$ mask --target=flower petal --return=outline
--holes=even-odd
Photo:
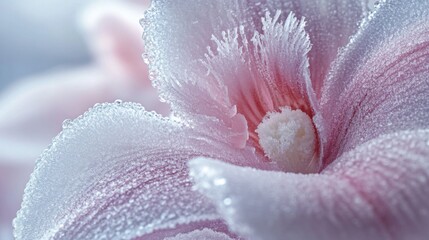
[[[142,29],[139,24],[139,19],[142,17],[143,13],[148,7],[147,1],[137,4],[126,1],[105,1],[92,3],[81,13],[80,24],[86,34],[87,41],[95,59],[101,66],[106,73],[113,78],[117,78],[135,85],[135,87],[140,87],[151,88],[148,76],[148,69],[141,56],[144,50],[143,44],[141,40]]]
[[[294,12],[299,16],[304,16],[308,24],[307,30],[313,47],[309,54],[310,68],[312,85],[318,99],[321,94],[321,89],[329,69],[331,63],[335,58],[340,48],[347,44],[350,36],[354,34],[358,29],[358,24],[367,14],[370,9],[372,0],[332,0],[326,1],[310,0],[292,0],[292,5],[290,10]]]
[[[181,234],[178,235],[174,237],[164,239],[167,240],[193,240],[197,239],[212,240],[230,240],[234,239],[229,237],[229,236],[222,233],[217,232],[213,231],[210,229],[205,229],[201,230],[196,230],[189,233]]]
[[[257,31],[251,40],[247,39],[242,28],[224,32],[222,39],[213,38],[217,45],[216,54],[210,50],[203,63],[209,71],[205,80],[206,86],[199,84],[209,92],[213,89],[212,84],[225,89],[224,94],[230,108],[236,106],[237,112],[243,115],[247,121],[248,131],[253,140],[258,141],[255,130],[267,113],[277,111],[286,106],[303,111],[312,116],[315,110],[312,105],[315,100],[309,76],[307,54],[310,49],[309,37],[304,29],[305,22],[297,20],[292,12],[284,22],[278,22],[281,15],[279,11],[272,17],[268,12],[262,20],[263,25],[261,34]]]
[[[219,219],[212,205],[196,192],[191,190],[191,184],[188,179],[186,162],[189,158],[197,156],[215,156],[222,159],[232,159],[241,161],[245,158],[251,158],[252,154],[246,155],[245,151],[236,152],[199,134],[200,129],[191,128],[181,123],[160,116],[152,112],[147,112],[138,104],[116,102],[112,104],[100,104],[72,122],[65,123],[63,133],[56,137],[51,147],[43,153],[27,186],[22,207],[14,223],[16,239],[45,239],[56,238],[79,239],[94,239],[104,237],[108,239],[130,239],[196,221],[207,220],[210,228],[210,221]]]
[[[12,162],[0,161],[0,239],[13,239],[13,234],[12,221],[20,207],[25,186],[29,179],[29,177],[34,168],[34,162],[28,163],[21,163],[23,162],[16,163]]]
[[[204,158],[197,159],[190,162],[191,174],[196,182],[197,188],[216,203],[219,211],[228,223],[232,230],[244,236],[250,236],[254,239],[285,239],[328,240],[343,239],[394,240],[407,239],[420,240],[428,236],[429,212],[429,189],[427,185],[429,181],[429,129],[418,131],[406,131],[380,137],[370,141],[343,155],[321,174],[306,175],[277,172],[271,172],[233,166]]]
[[[325,122],[326,138],[325,151],[327,164],[343,153],[372,138],[397,131],[425,128],[429,127],[429,22],[429,1],[411,0],[413,1],[385,1],[361,28],[360,32],[354,37],[351,42],[344,50],[335,64],[331,75],[324,88],[321,106]]]
[[[0,161],[19,162],[29,162],[33,163],[42,150],[49,144],[51,140],[61,129],[61,123],[68,118],[74,118],[99,101],[114,101],[116,96],[112,96],[112,89],[109,88],[109,83],[98,69],[92,66],[75,70],[67,70],[35,76],[25,79],[3,91],[0,100]],[[79,99],[75,98],[79,95]]]
[[[192,222],[188,224],[183,224],[177,225],[173,228],[167,229],[163,229],[137,238],[134,240],[141,240],[152,239],[156,240],[167,239],[175,239],[176,237],[179,239],[200,239],[195,236],[206,236],[207,238],[214,237],[222,237],[228,239],[241,239],[237,235],[230,232],[227,225],[221,218],[217,220]]]
[[[207,47],[216,48],[215,44],[210,41],[212,35],[220,36],[221,32],[243,26],[249,39],[253,36],[254,32],[262,30],[261,18],[268,12],[273,14],[278,10],[282,11],[283,15],[280,21],[284,21],[290,12],[296,13],[298,18],[305,17],[308,23],[308,31],[314,47],[310,54],[310,62],[313,85],[318,95],[324,77],[330,63],[336,55],[338,48],[346,44],[350,35],[357,31],[357,24],[368,11],[368,0],[351,1],[335,0],[330,1],[308,0],[280,1],[276,0],[254,0],[212,1],[208,0],[190,1],[154,0],[142,23],[145,27],[145,40],[147,48],[147,56],[151,63],[152,72],[156,78],[155,82],[161,90],[161,95],[167,100],[173,102],[175,98],[181,97],[177,91],[187,79],[189,71],[201,70],[202,77],[206,71],[198,64],[198,60],[203,58]]]
[[[60,131],[62,122],[66,119],[73,119],[98,102],[113,101],[119,98],[125,101],[134,101],[142,103],[149,110],[155,110],[160,113],[166,114],[168,110],[165,105],[159,101],[154,89],[136,88],[128,82],[121,79],[112,79],[100,69],[94,66],[87,66],[80,68],[63,70],[44,74],[27,78],[5,90],[0,97],[0,161],[16,162],[16,161],[33,163],[43,149],[50,143],[52,138]]]

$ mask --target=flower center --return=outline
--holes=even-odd
[[[311,165],[313,161],[315,151],[316,139],[312,121],[308,115],[300,110],[293,110],[288,107],[283,107],[280,112],[269,112],[258,126],[256,132],[259,138],[259,143],[267,157],[276,162],[281,169],[287,172],[306,173],[311,172]]]

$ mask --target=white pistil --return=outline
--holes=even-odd
[[[258,126],[256,130],[259,137],[259,142],[266,156],[277,163],[280,168],[287,172],[291,172],[308,173],[310,171],[310,165],[313,159],[315,148],[315,132],[313,126],[312,121],[308,115],[300,110],[292,110],[287,107],[283,107],[280,112],[271,112],[266,115],[263,120]]]

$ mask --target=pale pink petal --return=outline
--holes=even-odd
[[[61,129],[61,124],[64,119],[77,117],[84,111],[100,100],[106,95],[111,96],[107,82],[102,79],[104,77],[97,68],[90,67],[77,70],[79,71],[68,70],[36,76],[21,80],[21,82],[3,91],[0,100],[0,131],[3,138],[21,139],[29,141],[33,140],[46,146],[52,137],[56,135]],[[38,149],[38,154],[40,153],[40,149]]]
[[[139,5],[122,2],[111,2],[94,4],[85,11],[80,20],[85,30],[90,45],[99,64],[72,69],[62,69],[22,79],[18,84],[12,85],[9,89],[5,89],[0,96],[0,161],[28,161],[33,162],[44,148],[50,143],[52,138],[61,130],[61,123],[67,118],[75,118],[97,102],[112,102],[117,99],[142,103],[147,110],[154,110],[162,114],[168,114],[170,108],[164,103],[160,102],[156,91],[150,84],[147,67],[142,58],[143,46],[141,39],[142,30],[138,22],[148,5],[148,1],[140,1]]]
[[[28,180],[36,159],[61,129],[62,122],[68,118],[75,118],[97,102],[112,101],[118,98],[130,101],[137,101],[145,105],[148,110],[156,110],[160,113],[166,114],[170,111],[167,105],[159,101],[156,91],[151,87],[146,66],[142,59],[141,28],[138,23],[143,11],[147,5],[130,5],[117,3],[115,10],[120,12],[106,11],[99,15],[93,15],[92,28],[87,25],[87,36],[91,46],[105,46],[104,52],[97,52],[96,58],[106,60],[99,66],[87,66],[75,69],[66,69],[29,77],[3,91],[0,97],[0,240],[4,237],[3,231],[12,233],[12,220],[20,206],[25,185]],[[120,41],[115,41],[116,45],[107,46],[101,37],[112,37],[116,34],[120,34]],[[108,9],[112,4],[104,2],[103,9]],[[106,30],[106,24],[113,24],[111,31]]]
[[[187,159],[201,155],[229,160],[237,165],[252,158],[253,153],[249,151],[236,151],[199,133],[207,129],[198,129],[167,118],[163,118],[152,112],[147,112],[138,104],[116,102],[112,104],[99,104],[76,120],[65,123],[63,132],[55,138],[50,148],[43,153],[27,186],[22,207],[14,223],[16,239],[68,238],[66,239],[95,239],[104,236],[109,239],[119,238],[130,239],[148,234],[163,234],[162,230],[189,224],[193,227],[192,222],[207,221],[205,227],[212,227],[213,220],[218,220],[218,216],[212,205],[203,197],[191,189],[192,185],[188,179]]]
[[[306,29],[310,36],[310,40],[313,46],[309,54],[310,68],[312,84],[317,97],[319,98],[321,94],[321,89],[324,81],[329,70],[330,65],[337,55],[339,49],[349,42],[349,37],[355,33],[358,29],[359,24],[363,18],[368,14],[374,0],[331,0],[327,1],[315,0],[293,0],[288,3],[285,1],[278,1],[285,5],[290,5],[286,11],[292,11],[300,17],[304,17],[308,23]]]
[[[81,15],[79,19],[81,27],[83,28],[89,46],[96,60],[108,75],[112,78],[122,79],[120,81],[129,81],[129,85],[133,84],[138,87],[152,88],[148,76],[148,71],[147,66],[144,62],[142,56],[144,49],[142,38],[143,30],[140,25],[139,22],[148,6],[148,0],[138,4],[127,1],[99,1],[89,5]]]
[[[28,180],[36,159],[61,129],[62,122],[66,119],[76,117],[98,102],[113,101],[119,98],[124,100],[140,102],[149,110],[154,110],[163,114],[168,114],[170,108],[165,104],[160,102],[155,89],[150,84],[147,71],[147,67],[141,56],[143,49],[141,38],[142,30],[138,22],[146,5],[131,5],[115,3],[115,11],[107,11],[112,9],[112,4],[105,2],[99,14],[93,14],[91,21],[86,18],[85,24],[89,41],[91,47],[102,46],[96,52],[96,58],[100,64],[96,66],[87,66],[74,69],[66,69],[29,77],[3,91],[0,97],[0,220],[2,226],[7,226],[12,232],[12,220],[20,206],[25,184]],[[113,46],[103,43],[117,35],[121,38],[115,38]]]
[[[19,208],[22,201],[22,197],[24,193],[25,186],[29,179],[30,175],[34,168],[34,162],[24,163],[26,162],[8,162],[0,161],[0,239],[4,240],[12,239],[12,221],[15,216]]]
[[[192,1],[155,0],[142,22],[145,28],[145,43],[147,47],[147,58],[151,62],[152,72],[163,98],[177,105],[176,100],[184,101],[188,104],[194,104],[198,102],[196,97],[189,99],[180,95],[184,88],[183,83],[195,81],[190,71],[201,77],[208,72],[199,62],[207,52],[207,46],[216,49],[216,44],[211,40],[212,36],[221,36],[222,32],[236,28],[243,27],[247,38],[251,39],[255,31],[262,31],[262,19],[268,11],[273,16],[278,9],[282,11],[280,22],[284,21],[290,12],[295,12],[299,20],[304,16],[308,23],[307,29],[314,47],[310,54],[310,65],[313,84],[318,95],[322,81],[330,63],[335,56],[339,47],[344,45],[348,40],[349,36],[357,30],[358,23],[366,12],[367,8],[367,1],[349,1],[337,0],[328,2],[316,0],[300,0],[290,1],[268,0],[258,1],[254,0],[212,1],[208,0]]]
[[[178,235],[174,237],[164,239],[167,240],[194,240],[198,239],[205,240],[230,240],[234,239],[229,237],[229,236],[222,233],[217,232],[213,231],[210,229],[205,229],[201,230],[196,230],[189,233],[181,234]]]
[[[175,237],[182,238],[197,236],[202,235],[207,237],[216,236],[229,237],[226,239],[242,239],[235,234],[230,232],[227,225],[221,218],[217,220],[205,221],[200,221],[192,222],[188,224],[183,224],[177,225],[173,228],[159,230],[154,232],[135,239],[133,240],[142,240],[151,239],[151,240],[175,239]]]
[[[227,142],[237,147],[244,147],[250,135],[253,141],[258,142],[255,130],[262,119],[268,112],[277,111],[282,107],[288,106],[294,109],[300,108],[312,117],[314,110],[312,104],[315,100],[309,76],[307,54],[311,48],[308,36],[304,29],[305,21],[298,21],[292,13],[284,22],[280,21],[281,14],[278,10],[272,17],[267,11],[265,17],[261,20],[262,28],[260,32],[254,30],[252,39],[249,37],[244,26],[240,26],[222,33],[220,36],[213,36],[212,39],[216,46],[213,50],[207,48],[207,54],[197,62],[202,66],[186,70],[186,75],[180,76],[176,79],[169,79],[181,85],[174,88],[172,106],[184,118],[191,119],[198,124],[203,125],[210,121],[221,126],[226,127],[230,134],[221,136]],[[205,72],[200,71],[203,66]]]
[[[429,129],[418,131],[405,131],[379,137],[364,144],[344,154],[322,173],[306,175],[278,172],[271,172],[234,166],[205,158],[199,158],[190,162],[191,174],[195,180],[197,188],[216,203],[218,210],[228,223],[231,229],[243,236],[266,240],[275,239],[338,240],[342,239],[359,240],[423,240],[429,235],[429,204],[427,200],[429,196]]]
[[[333,71],[324,89],[322,101],[322,110],[325,123],[326,136],[325,150],[325,165],[332,161],[343,152],[347,151],[368,140],[380,135],[402,130],[420,129],[429,127],[429,21],[429,1],[385,1],[362,27],[359,33],[352,40],[350,44],[346,47],[333,67]]]
[[[64,120],[70,118],[75,118],[97,102],[113,101],[120,98],[126,101],[134,101],[142,103],[149,110],[156,110],[162,113],[168,112],[158,100],[153,90],[137,89],[118,79],[112,79],[97,67],[90,66],[82,68],[66,70],[45,74],[28,78],[4,91],[0,97],[0,161],[34,161],[43,149],[50,143],[52,138],[61,130],[61,125]]]
[[[247,39],[242,28],[232,30],[224,33],[222,39],[213,38],[217,45],[216,52],[210,51],[203,63],[207,67],[209,74],[199,81],[199,87],[212,94],[215,87],[220,88],[218,92],[223,92],[225,105],[231,108],[237,108],[237,112],[245,117],[250,137],[257,143],[258,139],[255,130],[267,113],[277,111],[286,106],[304,111],[310,116],[314,115],[315,109],[313,105],[315,99],[309,76],[307,54],[310,49],[310,44],[308,36],[304,30],[305,22],[299,20],[291,13],[284,22],[279,22],[281,12],[276,12],[274,16],[267,15],[262,19],[263,25],[261,34],[257,31],[252,39]],[[212,95],[212,102],[219,103],[218,95]],[[224,109],[224,117],[216,115],[223,119],[228,117],[228,109]],[[188,91],[188,98],[193,98],[193,91]],[[189,111],[195,111],[192,109],[185,109]],[[183,92],[188,89],[183,88]]]

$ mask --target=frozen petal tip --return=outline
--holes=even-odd
[[[141,105],[118,101],[110,104],[99,104],[74,121],[67,121],[61,134],[56,137],[51,147],[43,153],[26,188],[22,207],[14,221],[15,235],[17,240],[36,239],[98,239],[102,238],[113,239],[133,239],[165,229],[202,220],[217,220],[217,215],[212,206],[197,193],[192,191],[186,168],[187,159],[205,154],[207,148],[192,140],[193,131],[182,124],[154,113],[145,111]],[[185,142],[176,140],[182,138]]]
[[[428,202],[429,192],[427,185],[429,177],[429,130],[405,131],[381,136],[362,145],[344,154],[325,170],[318,174],[300,174],[264,171],[246,167],[241,167],[206,158],[193,159],[189,164],[196,189],[213,201],[217,207],[218,211],[228,223],[231,230],[245,237],[264,240],[302,239],[311,240],[339,240],[343,239],[362,240],[381,240],[424,239],[428,235],[429,213],[429,206]]]

